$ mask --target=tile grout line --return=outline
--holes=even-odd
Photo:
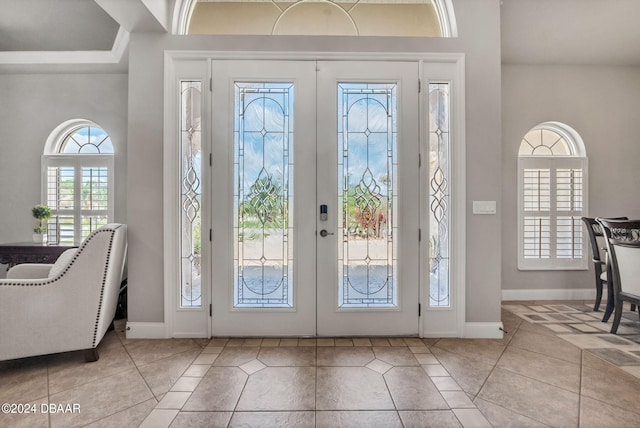
[[[505,368],[499,368],[513,374],[514,374],[554,387],[573,393],[576,393],[563,387],[555,385],[549,383],[526,375],[521,373],[514,372]],[[513,347],[519,349],[530,352],[567,363],[576,364],[569,361],[558,358],[520,347],[516,344],[513,344]],[[498,363],[506,351],[512,344],[513,336],[497,361],[489,376],[487,378],[494,372],[495,368],[498,368]],[[535,418],[521,413],[511,409],[506,409],[520,415],[544,424],[545,423]],[[523,321],[516,330],[513,335],[515,338],[515,334],[520,331],[523,323],[536,324],[520,317],[519,318]],[[579,409],[581,393],[581,388],[579,385],[577,396],[578,394],[578,412],[579,414]],[[580,369],[580,384],[581,386],[582,368],[582,357],[579,365]],[[501,405],[490,400],[486,400],[499,407],[506,408]],[[556,333],[550,330],[553,336],[557,337]],[[478,396],[484,386],[484,382],[478,393]],[[536,333],[526,330],[521,330],[531,333]],[[520,316],[512,312],[513,315]]]
[[[204,354],[205,349],[210,345],[211,341],[204,347],[200,347],[197,343],[195,344],[200,348],[200,352],[191,362],[188,366],[182,373],[180,377],[172,384],[167,392],[163,398],[170,392],[172,392],[171,389],[181,378],[185,377],[184,374],[188,368],[192,366],[194,361],[196,361],[200,356]],[[156,404],[152,410],[143,421],[142,424],[143,426],[147,420],[149,420],[156,410],[174,410],[170,409],[158,408],[158,406],[162,400],[157,400],[146,381],[140,372],[138,366],[136,365],[137,369],[151,393],[156,400]],[[170,426],[173,421],[180,413],[180,412],[193,393],[191,390],[188,397],[177,411],[173,418],[168,423],[166,427]],[[204,364],[209,366],[210,369],[213,364],[213,360],[211,364]]]
[[[592,397],[585,395],[590,399],[610,406],[615,408],[633,413],[640,416],[640,412],[633,411],[627,408],[621,407],[616,404],[600,400],[600,399]],[[620,368],[619,367],[603,359],[597,355],[595,355],[587,349],[583,349],[583,355],[588,354],[594,357],[599,359],[602,363],[606,363],[614,367]],[[581,373],[581,384],[582,382],[582,372],[584,369],[584,364],[582,364]]]
[[[477,411],[482,416],[484,420],[488,423],[488,421],[472,400],[470,400],[474,407],[472,408],[459,408],[461,409],[453,408],[451,405],[443,395],[441,390],[437,388],[438,392],[442,398],[458,421],[462,424],[464,422],[459,419],[459,415],[454,410],[463,410],[461,411],[473,410]],[[316,360],[315,369],[314,398],[314,421],[317,426],[317,417],[316,419],[317,411],[317,400],[316,402],[317,396],[317,376],[318,372],[317,355],[318,348],[319,347],[315,346],[315,352]],[[390,390],[386,379],[382,373],[382,375],[385,385],[393,403],[395,412],[401,423],[403,423],[396,403]],[[250,376],[247,372],[247,379],[244,384],[241,392],[238,397],[238,399],[235,404],[234,408],[231,413],[231,418],[233,418],[233,416],[237,411],[237,407],[239,403],[240,397],[245,389],[247,385]],[[179,415],[182,409],[189,398],[193,393],[195,389],[191,391],[184,391],[189,393],[189,397],[181,404],[180,409],[176,409],[176,413],[173,417],[171,421],[168,422],[170,425],[178,414]],[[443,369],[446,370],[446,368],[442,365],[440,361],[436,356],[432,354],[430,349],[425,343],[424,347],[425,346],[429,352]],[[206,352],[206,347],[201,350],[199,355],[193,361],[197,361],[198,358],[203,355],[214,355]],[[449,375],[449,377],[454,381],[461,392],[466,395],[466,393],[462,390],[453,377]],[[215,360],[219,356],[219,352],[214,359],[208,365],[210,370],[211,366],[212,367]],[[158,402],[153,410],[172,410],[163,408],[159,409],[158,407],[159,403]],[[405,344],[404,347],[410,350],[412,349],[409,345]],[[180,379],[185,378],[183,371],[183,375],[176,381],[176,383],[180,381]],[[411,350],[413,357],[417,359],[415,356],[417,354]],[[151,417],[150,413],[145,420],[145,421]],[[434,377],[427,374],[431,380],[432,377]],[[423,369],[424,370],[423,365],[419,364]],[[223,350],[226,346],[222,346]],[[504,349],[501,354],[501,356],[504,352]],[[172,392],[170,387],[169,392]],[[230,418],[229,423],[232,423]],[[261,346],[257,348],[261,349]],[[203,377],[198,377],[201,379]],[[190,364],[193,365],[193,362]],[[447,370],[447,374],[449,374],[448,372]],[[375,358],[375,352],[374,355]],[[506,346],[505,349],[506,351]],[[495,364],[494,367],[495,369]]]
[[[555,331],[546,326],[547,323],[539,322],[534,322],[523,318],[520,313],[508,311],[524,320],[522,321],[534,325],[540,325],[548,329],[553,337],[563,340],[567,343],[572,345],[580,350],[580,360],[579,364],[580,370],[578,396],[578,413],[577,417],[578,425],[580,427],[581,410],[583,394],[582,393],[582,387],[585,368],[584,360],[586,355],[588,354],[596,358],[603,363],[607,365],[618,369],[624,371],[621,366],[618,366],[612,362],[605,359],[600,356],[590,352],[590,348],[585,348],[563,338],[563,334]],[[640,413],[624,408],[612,403],[603,401],[596,398],[587,396],[589,399],[623,410],[639,415]],[[537,352],[526,349],[525,350],[541,355],[570,363],[571,362]],[[549,384],[534,378],[530,378],[538,381],[565,390],[564,388]],[[593,334],[609,334],[607,331],[593,332]],[[589,335],[591,333],[581,332],[579,329],[577,334],[585,334]],[[586,306],[590,306],[587,301],[582,303]],[[535,305],[538,306],[549,306],[549,304]],[[521,304],[518,306],[531,306],[529,305]],[[582,314],[586,312],[578,310],[577,311]],[[524,349],[515,345],[519,349]],[[596,350],[601,348],[592,348]],[[628,373],[632,376],[635,375]],[[526,375],[521,376],[528,377]],[[491,402],[494,404],[499,404]]]
[[[456,410],[476,410],[490,426],[494,426],[493,425],[476,405],[473,400],[469,399],[470,403],[475,407],[471,408],[455,408],[451,406],[446,398],[442,393],[443,392],[436,385],[436,389],[442,398],[449,408],[453,415],[460,424],[460,425],[464,427],[464,423],[456,412]],[[431,348],[427,347],[433,356],[439,364],[445,370],[449,376],[456,384],[460,389],[459,391],[464,394],[468,398],[465,391],[464,391],[442,363],[437,357],[436,355],[432,354],[430,349]],[[432,377],[434,376],[429,376],[427,372],[427,374],[430,380],[433,384]],[[423,365],[420,366],[424,369]]]
[[[157,398],[151,389],[149,385],[144,377],[140,371],[138,365],[131,354],[130,353],[126,346],[126,345],[117,333],[116,332],[116,336],[120,342],[122,347],[126,354],[133,364],[138,374],[139,374],[148,390],[151,394],[152,398],[156,400],[156,406],[158,402]],[[126,329],[122,332],[124,332],[125,336],[124,335],[126,341]]]
[[[592,349],[605,349],[603,348],[583,347],[563,337],[563,336],[567,335],[560,332],[557,332],[546,326],[551,323],[541,322],[536,322],[523,318],[520,313],[513,312],[509,311],[513,314],[519,317],[530,324],[543,326],[548,330],[552,336],[569,343],[579,349],[584,350],[597,357],[601,360],[613,366],[624,370],[623,367],[605,359],[602,357],[589,351]],[[578,334],[592,335],[599,339],[599,336],[604,335],[612,335],[606,329],[604,330],[590,333],[578,330],[578,333],[571,333],[572,336]],[[615,344],[611,344],[612,347],[606,349],[614,349],[622,351],[620,352],[630,353],[623,349],[619,349],[615,347]],[[577,313],[583,314],[586,312],[576,309]],[[640,378],[640,376],[627,372],[633,376]],[[591,305],[586,303],[582,303],[586,306],[590,307]],[[520,304],[519,306],[527,306],[529,305]],[[623,335],[622,339],[628,340]],[[583,321],[575,321],[577,322],[586,323]],[[634,344],[630,344],[630,346],[635,346]],[[635,344],[640,345],[640,342]],[[543,304],[538,306],[544,306]]]
[[[505,346],[499,356],[492,365],[493,366],[489,373],[480,386],[477,392],[474,396],[472,400],[471,400],[476,407],[477,408],[475,401],[479,396],[481,392],[485,386],[488,380],[492,375],[496,369],[500,360],[503,356],[509,346],[511,346],[513,340],[516,334],[520,329],[522,322],[514,329],[516,330],[511,333],[505,333],[508,334],[512,334],[511,338]],[[495,405],[497,405],[502,408],[505,408],[500,405],[487,400]],[[480,409],[477,410],[484,415]],[[466,356],[460,355],[464,358]],[[437,355],[436,358],[437,360]],[[524,416],[526,415],[521,415]]]
[[[581,418],[582,412],[581,413],[582,403],[582,386],[584,371],[584,361],[585,353],[584,349],[581,349],[580,358],[580,375],[578,389],[579,387],[578,400],[578,413],[577,417],[578,427],[580,427]]]

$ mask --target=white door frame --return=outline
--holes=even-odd
[[[157,337],[211,337],[211,325],[208,308],[211,296],[203,296],[205,304],[198,310],[177,310],[177,288],[180,283],[179,248],[179,214],[178,209],[180,198],[176,180],[180,173],[179,165],[175,155],[177,136],[177,96],[175,92],[175,85],[179,78],[192,77],[201,78],[205,87],[209,87],[210,69],[208,76],[182,76],[179,64],[186,61],[204,61],[206,65],[209,59],[327,60],[388,61],[417,61],[420,65],[421,84],[424,89],[430,81],[447,81],[452,83],[451,116],[452,125],[450,142],[451,146],[451,245],[450,258],[451,306],[445,310],[428,306],[428,278],[421,274],[420,289],[420,301],[422,312],[419,328],[419,337],[465,337],[465,314],[466,220],[465,93],[465,54],[447,53],[363,53],[299,52],[231,52],[209,51],[166,51],[165,55],[164,140],[163,146],[164,192],[164,324],[149,329]],[[421,150],[424,159],[427,143],[426,119],[428,114],[428,91],[423,89],[421,95]],[[425,228],[425,214],[421,213],[421,228]],[[203,236],[206,222],[211,219],[203,219]],[[421,250],[421,259],[425,258],[425,253]],[[203,115],[208,111],[204,105]],[[210,152],[210,140],[207,147]]]
[[[317,230],[328,229],[331,235],[317,237],[317,336],[332,336],[419,335],[419,311],[419,246],[417,230],[419,226],[419,205],[416,196],[419,192],[419,164],[417,159],[420,147],[419,128],[419,63],[415,61],[387,61],[317,61],[318,111],[317,139],[318,173],[325,176],[317,180],[318,204],[328,204],[328,220],[317,222]],[[340,106],[344,101],[338,97],[338,88],[342,84],[372,83],[393,84],[396,90],[392,109],[394,125],[386,124],[396,135],[394,159],[398,168],[386,166],[386,171],[393,176],[392,200],[388,202],[392,207],[392,214],[387,220],[387,227],[392,227],[394,267],[390,288],[395,294],[393,304],[386,306],[373,304],[369,307],[340,307],[338,290],[346,285],[339,286],[343,274],[348,276],[348,269],[340,274],[341,255],[349,259],[348,251],[343,244],[344,234],[338,189],[345,185],[340,179],[340,141],[355,130],[339,127]],[[376,161],[367,156],[367,162],[372,161],[375,179],[385,168],[377,170]],[[390,257],[386,241],[384,255],[366,252],[376,258]],[[347,263],[361,262],[365,255],[361,254]],[[350,236],[348,246],[353,252],[355,243]],[[367,247],[376,244],[366,239]],[[351,177],[357,181],[363,177]],[[357,138],[353,141],[357,146]]]
[[[214,95],[211,120],[212,126],[213,171],[212,178],[214,186],[207,192],[216,203],[212,205],[211,217],[216,219],[216,223],[210,222],[213,233],[213,244],[211,266],[216,275],[211,278],[211,295],[216,297],[212,302],[212,336],[310,336],[315,334],[316,326],[315,284],[316,280],[315,214],[316,162],[316,110],[316,66],[314,61],[244,60],[225,60],[213,59],[212,64],[213,75],[219,76],[212,83]],[[293,119],[290,124],[294,137],[288,149],[294,157],[293,175],[287,191],[294,195],[289,212],[293,212],[293,226],[288,235],[289,255],[293,264],[293,275],[287,277],[289,284],[283,287],[289,290],[288,296],[293,298],[292,306],[260,308],[233,306],[237,287],[234,269],[234,256],[235,246],[233,210],[234,205],[235,153],[234,131],[237,125],[234,113],[236,106],[234,86],[236,82],[277,82],[291,84],[294,88],[292,109],[289,113]],[[248,239],[242,242],[246,249],[249,245]]]

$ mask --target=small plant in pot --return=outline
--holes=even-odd
[[[32,214],[34,218],[38,221],[38,226],[34,230],[33,240],[37,243],[41,243],[45,244],[47,240],[47,221],[51,218],[52,214],[51,210],[48,206],[44,205],[37,205],[32,208]]]

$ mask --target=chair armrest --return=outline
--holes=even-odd
[[[47,278],[51,269],[54,264],[20,264],[11,268],[7,273],[6,279],[34,279]]]

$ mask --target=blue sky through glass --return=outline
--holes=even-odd
[[[108,134],[100,128],[94,127],[83,127],[70,134],[69,136],[65,141],[60,151],[61,153],[70,154],[80,153],[85,154],[113,154],[114,150],[112,142]]]

